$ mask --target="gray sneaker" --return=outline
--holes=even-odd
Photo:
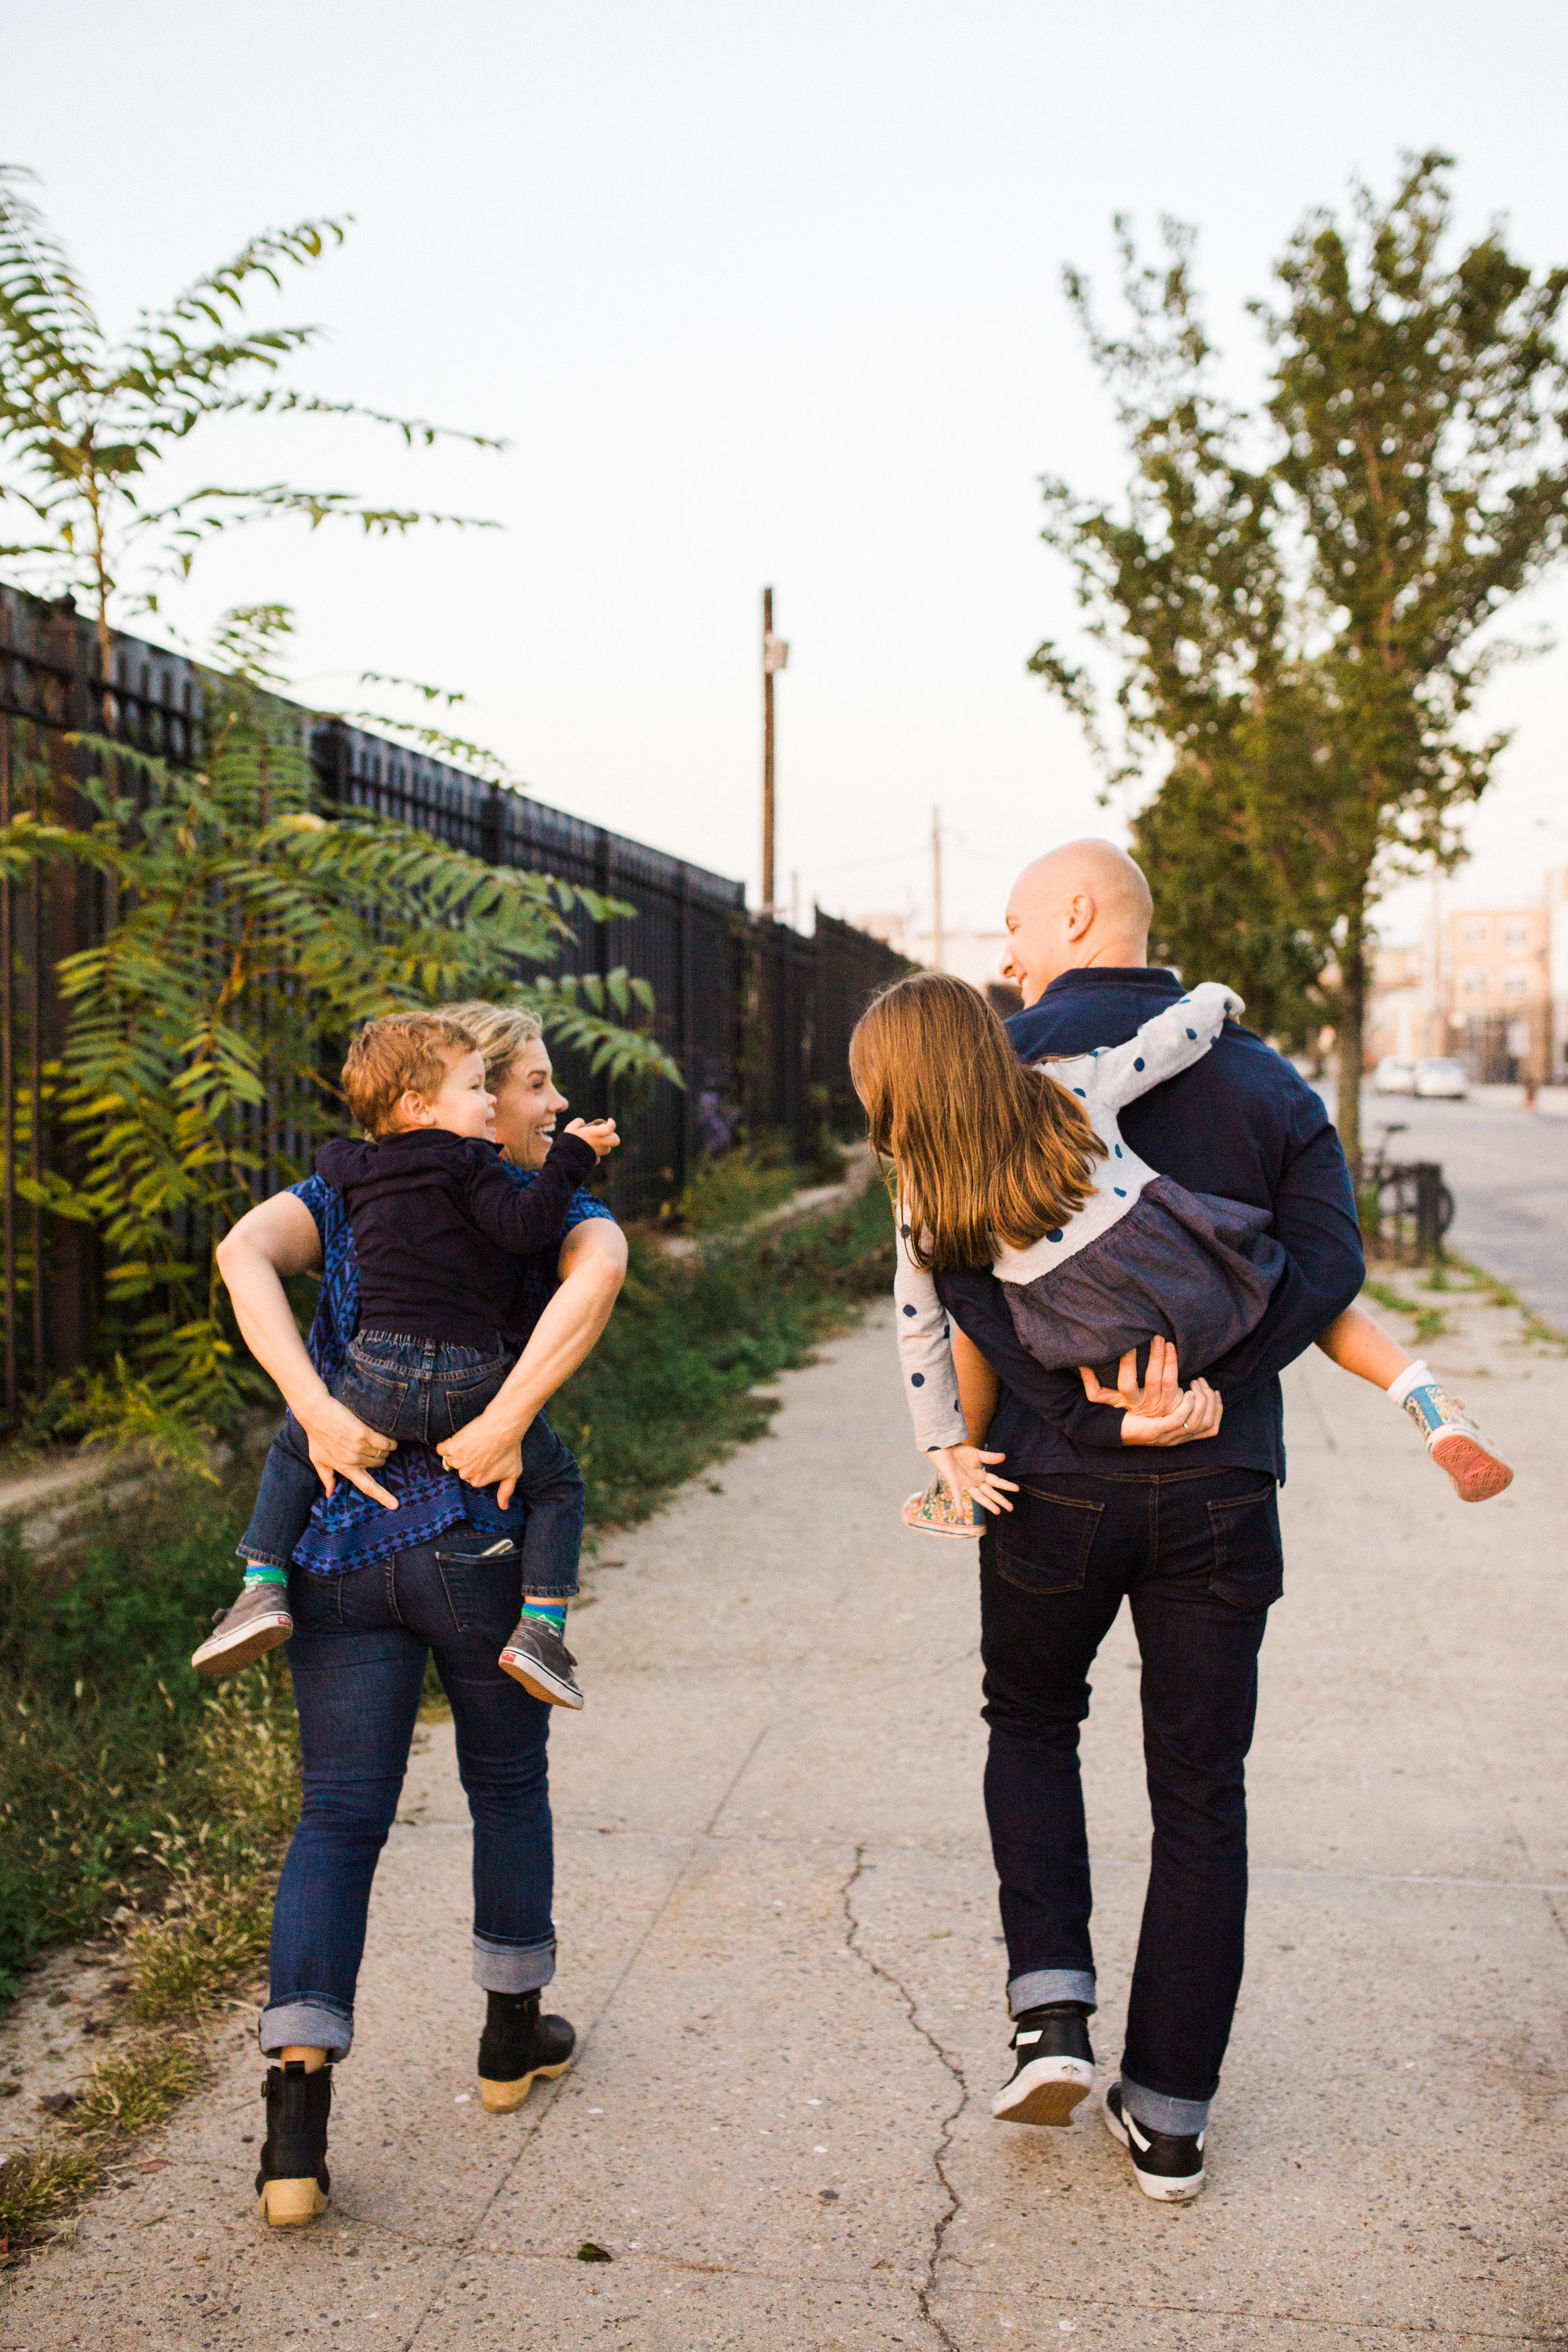
[[[214,1632],[193,1653],[191,1664],[197,1672],[214,1678],[244,1667],[289,1639],[293,1629],[285,1586],[269,1582],[246,1586],[232,1607],[214,1612]]]
[[[524,1616],[504,1647],[498,1661],[502,1670],[522,1684],[533,1696],[555,1705],[580,1710],[585,1701],[572,1673],[576,1662],[560,1637],[549,1623]]]

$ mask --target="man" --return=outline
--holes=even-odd
[[[1120,2079],[1106,2094],[1105,2117],[1149,2196],[1180,2200],[1202,2189],[1204,2136],[1242,1975],[1247,1883],[1244,1765],[1255,1718],[1258,1650],[1283,1573],[1275,1489],[1285,1472],[1280,1372],[1358,1295],[1364,1271],[1350,1175],[1322,1102],[1287,1063],[1249,1031],[1228,1023],[1208,1055],[1122,1113],[1126,1139],[1151,1164],[1188,1188],[1268,1207],[1289,1261],[1261,1324],[1227,1357],[1202,1370],[1219,1400],[1181,1392],[1159,1342],[1142,1383],[1127,1363],[1117,1392],[1039,1367],[1018,1342],[1004,1297],[989,1270],[939,1274],[943,1304],[1003,1384],[986,1443],[1019,1486],[1012,1511],[989,1524],[980,1546],[988,1759],[986,1797],[1008,1951],[1016,2073],[993,2106],[1003,2120],[1065,2122],[1093,2078],[1086,2020],[1095,2007],[1089,1864],[1077,1750],[1092,1660],[1126,1596],[1143,1658],[1141,1703],[1155,1839]],[[1182,990],[1171,971],[1146,966],[1151,894],[1134,861],[1107,842],[1070,843],[1026,869],[1008,903],[1008,963],[1025,1003],[1007,1026],[1028,1063],[1118,1045]]]

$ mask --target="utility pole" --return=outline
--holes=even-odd
[[[763,591],[763,630],[762,653],[764,707],[762,915],[770,920],[775,915],[775,740],[774,677],[787,667],[789,645],[773,631],[773,591],[769,586]]]
[[[945,970],[945,948],[943,909],[941,825],[939,805],[933,805],[931,831],[933,915],[932,960],[934,968],[939,971]]]

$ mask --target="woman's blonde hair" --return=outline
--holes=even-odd
[[[1093,1161],[1105,1154],[1082,1106],[1055,1078],[1019,1063],[997,1013],[977,989],[951,975],[927,971],[897,981],[873,1000],[852,1034],[851,1075],[867,1115],[872,1148],[892,1164],[914,1261],[925,1269],[989,1264],[999,1240],[1022,1249],[1081,1209],[1092,1191]]]
[[[542,1024],[537,1013],[522,1007],[497,1005],[482,999],[443,1005],[436,1009],[441,1018],[456,1024],[468,1033],[486,1060],[486,1087],[493,1092],[504,1080],[528,1046],[542,1037]]]

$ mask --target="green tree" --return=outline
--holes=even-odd
[[[234,670],[213,677],[204,758],[187,769],[86,738],[99,769],[78,784],[94,816],[78,829],[24,814],[0,831],[0,872],[16,878],[37,860],[68,860],[106,878],[118,911],[99,945],[63,960],[56,975],[71,1016],[54,1098],[78,1149],[73,1174],[47,1173],[46,1205],[92,1223],[106,1245],[108,1299],[141,1399],[222,1419],[240,1393],[225,1297],[215,1275],[213,1248],[263,1181],[304,1173],[316,1136],[342,1122],[329,1070],[356,1021],[402,1006],[481,994],[535,1005],[555,1035],[619,1078],[679,1076],[655,1042],[632,1024],[653,1006],[652,991],[622,971],[576,982],[541,974],[580,912],[596,922],[633,910],[541,874],[486,866],[420,830],[345,810],[325,816],[313,807],[301,713],[266,690],[265,660],[287,616],[263,607],[229,615],[219,635]]]
[[[1167,268],[1141,271],[1124,232],[1124,273],[1134,331],[1122,342],[1097,334],[1077,275],[1067,282],[1117,404],[1135,468],[1124,514],[1048,483],[1046,538],[1071,561],[1091,630],[1115,659],[1124,744],[1113,777],[1138,775],[1163,751],[1168,771],[1138,823],[1141,839],[1174,856],[1174,885],[1257,913],[1251,928],[1215,937],[1181,920],[1170,928],[1249,991],[1248,956],[1270,941],[1336,1025],[1342,1139],[1357,1154],[1365,1000],[1375,905],[1394,882],[1461,856],[1456,819],[1489,785],[1506,736],[1474,737],[1476,698],[1494,665],[1518,653],[1493,628],[1502,606],[1540,581],[1563,553],[1568,512],[1563,358],[1557,336],[1568,270],[1533,274],[1508,252],[1499,227],[1452,255],[1448,157],[1413,158],[1388,204],[1358,186],[1349,229],[1326,210],[1308,216],[1277,268],[1281,300],[1253,305],[1273,357],[1265,399],[1249,414],[1221,401],[1190,282],[1191,232],[1166,223]],[[1033,666],[1092,722],[1098,708],[1092,678],[1048,644]]]
[[[123,339],[108,335],[67,253],[25,191],[33,174],[16,165],[0,166],[0,557],[43,593],[82,597],[94,616],[106,696],[111,671],[112,606],[121,597],[129,614],[157,615],[161,583],[187,578],[199,550],[220,533],[290,515],[316,529],[329,520],[350,520],[373,536],[402,532],[425,520],[496,528],[412,508],[370,505],[340,489],[306,489],[286,483],[203,483],[160,500],[159,471],[211,418],[288,414],[360,417],[392,426],[411,447],[448,436],[444,428],[306,393],[277,381],[286,362],[320,339],[314,325],[258,327],[245,321],[246,304],[260,285],[279,289],[285,269],[308,267],[343,240],[346,221],[312,221],[263,233],[162,309],[143,311]],[[470,445],[499,450],[502,442],[461,433]]]

